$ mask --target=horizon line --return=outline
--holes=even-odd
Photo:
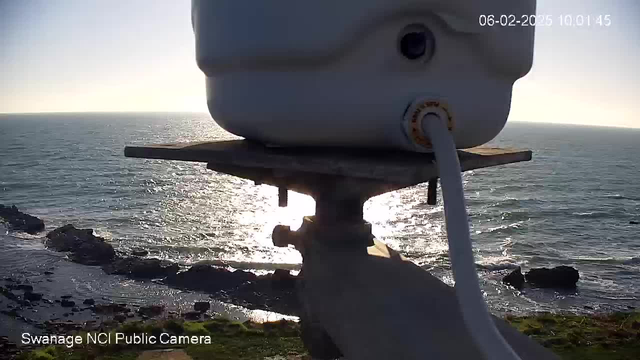
[[[133,110],[117,111],[119,110],[113,111],[98,110],[96,111],[48,111],[26,112],[0,112],[0,116],[15,115],[36,115],[59,114],[146,114],[160,114],[164,113],[185,114],[202,114],[211,115],[206,111],[181,110],[167,111]],[[513,119],[506,122],[513,122],[534,124],[557,125],[564,125],[590,127],[640,130],[640,126],[637,127],[611,124],[591,124],[568,122],[560,122],[538,121]]]
[[[207,111],[178,110],[172,111],[163,111],[143,110],[125,110],[123,111],[113,110],[109,111],[101,110],[92,111],[47,111],[25,112],[0,112],[0,115],[29,115],[52,114],[77,114],[100,113],[193,113],[208,114]]]

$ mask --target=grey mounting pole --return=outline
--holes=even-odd
[[[438,179],[430,179],[428,183],[428,189],[427,204],[432,206],[437,205],[437,189]]]
[[[277,225],[272,236],[274,245],[282,247],[293,245],[305,256],[304,247],[313,242],[321,243],[327,246],[342,248],[351,248],[358,247],[364,250],[368,247],[373,245],[373,236],[371,232],[371,225],[364,220],[363,215],[364,203],[373,196],[386,192],[391,188],[396,188],[391,184],[385,184],[368,181],[356,181],[337,176],[322,176],[314,181],[304,181],[304,184],[297,184],[296,189],[304,188],[304,192],[314,198],[316,204],[314,216],[308,216],[304,218],[302,227],[297,231],[290,231],[288,227]]]

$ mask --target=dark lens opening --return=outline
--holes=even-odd
[[[427,48],[427,36],[425,32],[421,31],[422,32],[414,32],[408,33],[403,36],[400,41],[400,50],[403,55],[407,58],[411,60],[415,60],[421,58],[426,54]]]

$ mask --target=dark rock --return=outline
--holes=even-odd
[[[19,297],[14,294],[7,288],[0,287],[0,294],[4,296],[10,300],[15,301],[19,301]]]
[[[187,319],[188,320],[199,320],[201,317],[202,313],[198,311],[191,311],[182,314],[183,318]]]
[[[0,314],[1,313],[8,316],[15,318],[17,315],[18,317],[18,309],[16,308],[13,309],[8,311],[4,310],[0,310]]]
[[[195,264],[186,271],[180,272],[167,277],[166,282],[168,285],[185,289],[203,291],[213,293],[221,290],[232,289],[242,285],[243,284],[257,279],[256,275],[250,272],[241,270],[231,271],[205,264]]]
[[[135,256],[139,256],[141,257],[149,255],[147,250],[137,248],[132,250],[131,254]]]
[[[278,289],[274,288],[272,274],[260,276],[254,281],[248,282],[236,288],[226,290],[215,295],[217,299],[245,307],[251,309],[257,309],[277,312],[283,314],[298,315],[301,309],[298,295],[295,288],[285,289]],[[302,281],[298,277],[297,282]]]
[[[44,274],[47,275],[52,275],[55,274],[51,271],[45,271]]]
[[[75,305],[72,309],[72,312],[78,312],[80,311],[78,307],[76,306]]]
[[[125,321],[126,321],[127,317],[125,314],[117,314],[114,316],[114,320],[121,323]]]
[[[278,269],[271,275],[271,284],[274,289],[285,290],[292,290],[296,288],[296,277],[290,274],[290,271],[282,269]]]
[[[0,357],[0,358],[5,359],[15,359],[14,355],[16,355],[19,353],[19,349],[17,348],[17,344],[11,342],[7,336],[0,336],[0,354],[3,354],[7,357]],[[25,358],[25,356],[22,357]]]
[[[31,302],[28,300],[24,300],[20,301],[20,304],[25,307],[27,307],[31,306]]]
[[[87,265],[101,265],[109,263],[115,258],[115,252],[112,246],[106,242],[103,238],[94,236],[92,229],[76,229],[73,225],[69,224],[51,231],[47,235],[46,245],[54,250],[64,252],[70,252],[69,258],[75,262]]]
[[[83,302],[84,305],[93,305],[95,304],[95,300],[90,298],[86,299]]]
[[[44,230],[45,226],[43,221],[36,217],[20,212],[17,207],[13,206],[10,207],[0,204],[0,217],[6,221],[10,230],[19,231],[24,231],[31,234],[35,234]]]
[[[72,298],[72,295],[63,295],[59,298],[64,299],[68,299]]]
[[[629,224],[635,225],[639,225],[640,223],[640,222],[636,221],[630,221]]]
[[[110,304],[98,304],[94,306],[93,306],[92,310],[96,313],[103,314],[113,314],[126,312],[129,310],[126,305],[127,304],[120,304],[112,303]]]
[[[594,308],[590,306],[586,305],[582,307],[585,309],[588,310],[594,310]]]
[[[139,308],[138,313],[145,316],[152,317],[161,315],[164,312],[165,308],[163,305],[151,305],[147,306],[143,306]]]
[[[24,295],[24,299],[26,300],[33,301],[38,301],[42,299],[43,294],[39,293],[30,292],[26,292]]]
[[[567,266],[559,266],[552,269],[542,268],[532,269],[525,274],[526,281],[538,287],[547,288],[575,288],[576,284],[579,279],[579,272],[575,268]]]
[[[210,309],[210,302],[206,301],[202,301],[200,302],[195,302],[194,305],[194,310],[200,312],[204,313]]]
[[[73,307],[75,306],[75,302],[71,300],[65,299],[64,298],[61,302],[61,306],[64,307]]]
[[[14,287],[14,289],[18,290],[22,290],[25,292],[32,292],[33,290],[33,289],[32,285],[26,284],[19,284]]]
[[[126,258],[118,258],[114,261],[101,267],[106,273],[111,274],[125,275],[133,278],[146,279],[163,278],[171,275],[175,275],[179,270],[179,265],[166,260],[154,259],[143,259],[136,257],[130,257]]]
[[[522,289],[525,282],[525,278],[521,271],[521,267],[517,267],[517,268],[503,278],[503,283],[510,285],[517,289],[521,290]]]

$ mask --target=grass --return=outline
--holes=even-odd
[[[166,348],[181,348],[195,360],[260,359],[277,355],[306,354],[299,336],[301,331],[297,322],[283,321],[260,324],[252,322],[241,323],[222,318],[196,322],[171,319],[128,323],[110,330],[114,333],[159,335],[164,332],[178,336],[209,336],[212,344],[200,345],[165,345]],[[587,316],[564,314],[544,314],[522,317],[507,316],[506,320],[519,330],[550,349],[566,360],[640,360],[640,312],[630,312]],[[107,346],[83,345],[70,349],[52,346],[21,354],[18,360],[134,360],[142,350],[163,348],[162,345],[149,346],[117,345],[112,344]],[[86,332],[82,336],[86,338]]]
[[[199,337],[208,337],[211,343],[203,344],[129,345],[112,343],[104,346],[82,344],[71,349],[61,346],[52,346],[27,352],[20,355],[19,360],[82,360],[86,359],[101,360],[134,360],[143,350],[167,348],[181,348],[195,360],[260,359],[277,355],[306,354],[299,336],[300,336],[299,324],[289,321],[281,321],[261,324],[248,321],[243,323],[220,318],[203,321],[186,321],[174,319],[169,319],[144,322],[132,322],[121,325],[109,331],[115,340],[115,333],[132,334],[143,334],[159,336],[164,333],[185,338],[194,336]],[[87,338],[87,332],[78,333],[83,339]]]
[[[629,312],[587,316],[563,314],[545,314],[523,317],[509,317],[505,319],[522,332],[528,335],[546,347],[550,348],[563,359],[570,360],[635,360],[640,359],[640,312]]]

